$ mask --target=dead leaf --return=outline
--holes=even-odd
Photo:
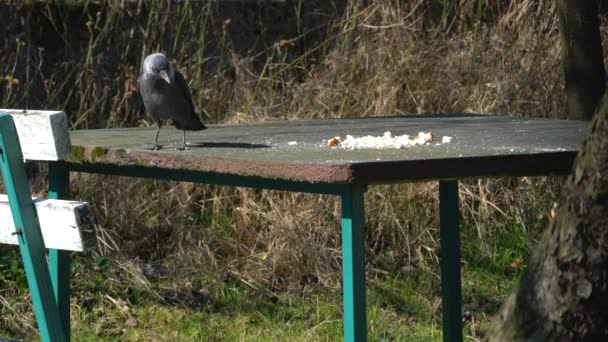
[[[130,327],[132,328],[140,326],[140,323],[138,319],[133,317],[130,318],[125,321],[125,325],[126,327]]]
[[[515,258],[511,264],[511,267],[514,268],[516,268],[522,265],[523,264],[523,260],[519,258],[516,259]]]

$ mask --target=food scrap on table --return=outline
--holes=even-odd
[[[333,147],[338,146],[341,142],[340,137],[336,136],[328,140],[327,146]]]
[[[357,138],[348,134],[344,140],[337,136],[328,140],[327,145],[333,147],[340,147],[350,149],[360,149],[373,148],[377,149],[392,148],[405,148],[420,145],[427,145],[434,140],[432,132],[419,132],[412,140],[408,134],[403,135],[393,136],[390,131],[386,131],[382,136],[373,136],[369,135]],[[453,137],[443,136],[440,143],[439,141],[434,145],[440,145],[446,143],[450,143]]]

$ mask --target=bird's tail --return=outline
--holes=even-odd
[[[198,131],[207,129],[208,128],[204,125],[196,114],[178,121],[175,121],[175,127],[178,129],[185,130]]]

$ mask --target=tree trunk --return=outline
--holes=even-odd
[[[559,9],[562,51],[569,114],[571,118],[593,118],[590,128],[575,162],[574,169],[565,186],[553,221],[543,235],[520,282],[501,308],[486,336],[487,341],[593,341],[608,340],[608,92],[604,93],[606,77],[602,59],[602,51],[596,1],[558,0]],[[602,93],[604,94],[596,114],[592,117]]]
[[[558,0],[559,13],[562,63],[565,77],[565,89],[567,98],[568,118],[575,119],[591,120],[597,106],[604,92],[606,77],[603,62],[601,39],[599,28],[598,9],[596,0]]]
[[[590,128],[577,157],[572,175],[568,178],[554,220],[542,237],[519,284],[501,308],[486,337],[490,341],[606,341],[608,336],[608,92],[603,98],[598,111],[590,124]]]

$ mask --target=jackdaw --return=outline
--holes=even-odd
[[[138,88],[142,98],[146,110],[149,116],[156,124],[157,128],[154,143],[151,150],[159,150],[162,146],[158,144],[158,138],[161,126],[162,126],[161,119],[173,119],[176,128],[183,130],[183,141],[182,150],[186,149],[186,130],[197,131],[202,130],[207,128],[200,120],[195,112],[190,91],[187,83],[182,74],[173,68],[168,59],[162,53],[154,53],[147,56],[144,61],[142,73],[138,79]]]

